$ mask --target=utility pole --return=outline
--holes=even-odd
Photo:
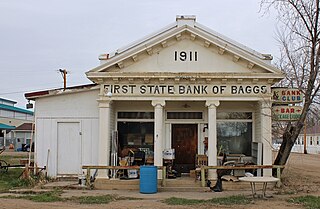
[[[307,126],[306,120],[305,118],[304,125],[304,144],[303,142],[304,148],[304,154],[307,154],[307,138],[306,140]]]
[[[64,82],[64,92],[66,89],[66,77],[67,73],[66,69],[61,70],[63,69],[59,69],[59,71],[61,74],[63,78]]]

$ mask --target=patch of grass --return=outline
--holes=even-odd
[[[84,204],[107,204],[113,201],[117,200],[116,196],[112,195],[104,195],[100,196],[87,196],[72,198],[72,201],[79,202],[77,203]]]
[[[19,168],[15,168],[13,169],[9,169],[8,172],[1,173],[0,178],[0,192],[6,192],[11,189],[15,188],[28,187],[32,185],[34,183],[32,179],[27,180],[25,179],[20,179],[19,177],[23,171],[23,169]]]
[[[290,199],[288,201],[292,203],[302,204],[303,205],[309,209],[315,209],[320,208],[320,197],[308,195],[307,196],[303,196]]]
[[[165,199],[164,202],[169,205],[192,205],[205,203],[208,200],[204,200],[188,199],[182,198],[170,197],[172,198]]]
[[[210,204],[229,205],[240,205],[249,204],[251,201],[251,199],[241,195],[237,195],[239,196],[233,196],[218,198],[213,198],[208,200],[204,200],[190,199],[180,198],[172,197],[165,200],[163,201],[167,204],[172,205],[189,205],[206,204]]]
[[[39,202],[54,202],[61,201],[64,199],[59,196],[62,194],[62,191],[58,190],[53,190],[55,191],[46,192],[35,194],[31,194],[16,196],[8,195],[10,196],[2,196],[1,198],[21,199],[32,200],[30,201]]]
[[[0,159],[6,161],[8,164],[13,165],[20,164],[20,159],[25,159],[29,157],[25,156],[27,157],[21,156],[13,156],[2,154],[0,157]]]
[[[52,192],[47,192],[34,195],[27,195],[21,196],[21,198],[29,200],[36,202],[54,202],[61,201],[64,199],[60,197],[60,194],[62,193],[54,191]]]
[[[141,198],[123,197],[115,195],[104,195],[100,196],[85,196],[68,198],[68,200],[73,202],[77,202],[81,204],[107,204],[113,201],[126,200],[140,200]]]
[[[29,157],[29,153],[27,152],[16,152],[6,151],[2,153],[1,152],[0,158],[1,160],[5,160],[8,164],[13,165],[20,164],[20,160],[23,159],[28,159]],[[34,159],[34,153],[31,153],[31,159]]]
[[[217,198],[213,198],[207,201],[214,204],[225,205],[242,205],[251,203],[251,199],[246,197],[242,195],[237,195],[233,196]]]
[[[0,197],[1,198],[22,199],[30,200],[36,202],[52,202],[65,201],[77,203],[82,204],[107,204],[113,201],[124,200],[132,200],[137,199],[139,198],[121,197],[114,195],[91,196],[82,196],[78,197],[64,198],[60,195],[64,192],[61,190],[55,190],[53,191],[34,194],[27,194],[16,196],[11,195],[7,196],[4,196]]]
[[[116,200],[143,200],[143,198],[127,197],[120,196],[116,198],[118,199]]]

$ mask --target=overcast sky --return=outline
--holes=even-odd
[[[68,70],[67,85],[71,86],[90,83],[84,73],[99,65],[98,56],[103,53],[112,52],[162,28],[174,22],[176,15],[196,15],[196,21],[230,38],[259,52],[272,54],[275,58],[279,56],[279,45],[276,39],[276,19],[275,14],[263,15],[259,12],[260,0],[127,0],[12,0],[0,0],[0,97],[13,100],[18,102],[17,106],[24,107],[27,102],[24,97],[24,93],[41,90],[63,87],[62,76],[58,72],[59,68]]]

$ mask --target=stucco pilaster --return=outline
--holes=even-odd
[[[272,134],[271,130],[272,122],[271,113],[271,109],[272,103],[270,99],[264,99],[260,101],[259,100],[259,104],[261,109],[260,113],[261,113],[260,117],[261,123],[260,122],[261,128],[261,141],[263,145],[263,164],[266,165],[271,165],[273,162],[271,145],[272,147]],[[265,176],[271,176],[272,174],[272,170],[270,169],[264,169],[263,174]]]
[[[219,101],[215,100],[208,100],[207,102],[206,100],[206,105],[208,108],[208,165],[211,166],[216,166],[217,164],[217,126],[216,124],[217,110],[216,110],[220,103]],[[218,178],[217,177],[216,170],[212,169],[210,169],[208,173],[208,179],[214,180]]]
[[[157,166],[162,166],[163,164],[162,157],[163,147],[164,135],[165,137],[163,124],[164,123],[163,114],[164,111],[163,110],[165,105],[165,101],[163,100],[155,100],[151,102],[154,107],[155,118],[154,135],[154,165]]]
[[[111,114],[111,109],[112,101],[110,100],[98,100],[99,104],[99,157],[98,161],[99,165],[104,166],[108,166],[110,163],[110,138],[111,134],[110,123],[111,122],[110,118]],[[107,170],[101,170],[101,168],[98,172],[98,178],[108,178],[108,174]]]

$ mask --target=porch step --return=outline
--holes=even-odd
[[[161,192],[205,192],[210,191],[210,188],[206,187],[185,187],[187,186],[183,187],[169,187],[165,186],[167,187],[158,187],[158,191]]]
[[[126,180],[114,179],[99,179],[99,178],[94,181],[94,188],[100,190],[139,190],[139,179],[130,179]]]
[[[61,176],[57,176],[56,180],[59,181],[78,181],[78,175],[59,175]]]
[[[158,180],[158,191],[167,192],[171,191],[174,192],[188,192],[197,191],[202,192],[211,190],[209,187],[201,187],[201,182],[195,180],[191,178],[177,178],[175,179],[166,179],[166,186],[162,187],[161,184],[161,180]],[[100,190],[139,190],[140,179],[123,180],[117,179],[96,179],[94,183],[94,188]],[[241,182],[223,181],[222,186],[224,191],[242,191],[240,190],[250,191],[251,189],[249,182]],[[258,190],[262,189],[262,185],[256,183],[256,189]],[[268,189],[275,187],[275,184],[268,183]],[[210,186],[214,186],[216,182],[212,181]]]
[[[181,177],[183,178],[170,179],[166,179],[166,187],[201,187],[201,182],[199,181],[195,181],[194,179],[190,178],[185,178]]]
[[[243,191],[241,190],[250,191],[251,189],[251,187],[249,182],[244,182],[236,181],[238,182],[228,181],[222,181],[222,187],[224,191]],[[276,184],[274,183],[268,183],[267,188],[272,189],[270,188],[274,188]],[[262,184],[257,183],[256,185],[256,189],[259,190],[263,189],[262,188]],[[214,186],[216,182],[215,181],[211,181],[211,185],[212,187]]]
[[[55,182],[50,182],[42,186],[45,189],[85,189],[85,187],[79,185],[78,182],[79,181],[53,181]]]

